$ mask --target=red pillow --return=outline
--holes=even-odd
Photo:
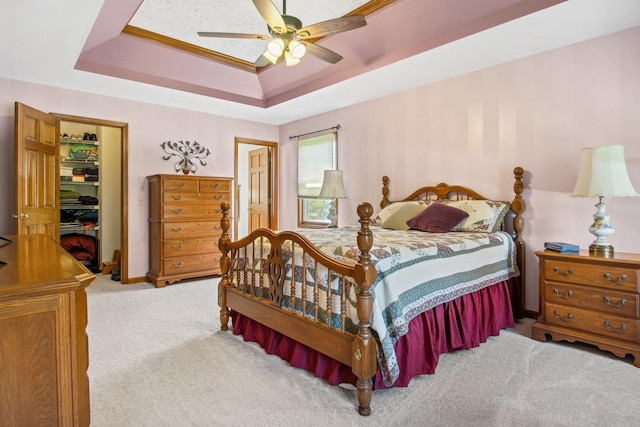
[[[406,222],[410,229],[415,229],[427,232],[438,233],[446,232],[461,221],[470,215],[463,210],[453,207],[443,203],[432,203],[427,208]]]

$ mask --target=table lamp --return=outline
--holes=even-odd
[[[336,207],[337,199],[341,198],[343,199],[347,198],[343,181],[343,172],[339,170],[325,170],[322,187],[318,197],[325,199],[331,199],[331,205],[327,218],[330,222],[328,226],[330,228],[337,227],[337,220]]]
[[[609,221],[609,216],[606,212],[606,206],[602,198],[616,196],[620,197],[633,196],[638,196],[629,179],[624,158],[624,147],[619,145],[582,148],[580,168],[576,184],[571,197],[598,197],[599,201],[595,206],[597,210],[593,217],[594,222],[589,228],[590,232],[596,236],[595,240],[589,247],[590,254],[602,256],[612,256],[614,252],[614,247],[607,242],[607,237],[615,232]]]

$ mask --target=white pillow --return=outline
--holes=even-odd
[[[413,205],[422,206],[426,208],[430,201],[425,201],[422,200],[418,201],[406,201],[394,202],[388,205],[384,208],[378,212],[378,213],[373,219],[373,224],[379,226],[385,221],[394,213],[404,205]]]
[[[511,207],[509,202],[485,200],[461,200],[455,201],[447,202],[448,205],[461,209],[468,213],[468,217],[450,229],[451,232],[486,232],[490,233],[497,232],[500,228],[503,219]]]

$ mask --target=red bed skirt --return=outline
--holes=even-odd
[[[514,322],[508,281],[504,281],[436,307],[412,319],[409,326],[409,332],[396,342],[395,349],[400,370],[400,376],[391,387],[406,387],[412,378],[418,375],[434,373],[441,354],[458,350],[476,347],[485,342],[489,336],[497,336],[502,328],[514,327]],[[339,362],[236,312],[232,312],[234,334],[243,336],[245,341],[258,343],[267,353],[277,355],[295,367],[306,369],[333,385],[348,383],[355,385],[356,377],[351,371],[350,367]],[[378,367],[373,388],[387,388]]]

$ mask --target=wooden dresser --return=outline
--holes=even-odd
[[[554,341],[564,340],[572,342],[577,341],[589,343],[623,358],[631,354],[634,358],[634,365],[640,368],[640,304],[639,300],[640,286],[640,254],[616,253],[612,258],[606,258],[590,255],[586,249],[574,255],[545,250],[535,253],[539,258],[539,272],[540,314],[537,321],[532,326],[532,338],[544,342],[548,334]]]
[[[146,279],[159,288],[183,279],[220,274],[218,242],[221,233],[219,221],[221,217],[220,205],[223,201],[230,202],[232,178],[165,175],[148,176],[149,190],[149,269]]]
[[[0,426],[88,426],[90,421],[88,367],[88,342],[86,334],[87,308],[85,288],[96,278],[87,269],[49,237],[42,234],[9,236],[12,244],[0,239],[0,335]]]

